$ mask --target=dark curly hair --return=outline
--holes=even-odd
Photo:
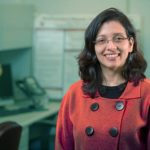
[[[102,82],[103,78],[102,77],[102,71],[98,60],[95,53],[95,49],[94,47],[95,45],[93,41],[95,41],[98,32],[104,23],[110,21],[118,21],[124,28],[128,37],[129,38],[133,38],[134,40],[133,51],[129,54],[126,62],[123,68],[122,72],[122,76],[128,81],[129,81],[133,82],[134,86],[138,85],[139,81],[145,78],[144,72],[145,72],[147,65],[147,63],[143,56],[142,52],[140,50],[137,45],[137,41],[136,32],[133,26],[127,16],[117,9],[115,8],[110,8],[103,11],[95,17],[91,23],[90,23],[85,32],[85,44],[83,49],[79,55],[78,58],[79,70],[79,74],[81,78],[84,82],[83,83],[83,87],[82,87],[85,94],[89,94],[90,96],[94,98],[99,86]]]

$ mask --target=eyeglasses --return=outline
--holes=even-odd
[[[97,45],[101,46],[105,46],[110,42],[108,41],[112,41],[114,44],[118,45],[123,44],[124,41],[130,38],[126,37],[121,36],[123,35],[116,35],[111,38],[113,39],[108,40],[106,37],[102,37],[93,42],[94,43]]]

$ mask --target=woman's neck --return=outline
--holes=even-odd
[[[116,86],[121,84],[125,82],[126,80],[122,77],[121,73],[110,71],[106,71],[108,72],[103,72],[103,80],[102,85],[111,86]]]

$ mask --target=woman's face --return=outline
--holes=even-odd
[[[121,69],[125,63],[128,56],[129,52],[132,52],[134,42],[133,38],[131,38],[129,39],[126,34],[126,32],[123,26],[117,21],[108,21],[110,22],[105,22],[100,29],[97,35],[95,43],[95,51],[97,58],[100,63],[102,70],[106,69],[115,70],[113,71],[121,70]]]

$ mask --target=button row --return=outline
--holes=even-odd
[[[120,111],[124,109],[124,103],[122,102],[116,102],[115,109],[116,107],[116,110]],[[93,103],[90,107],[91,110],[93,111],[97,111],[100,107],[98,103]]]
[[[116,127],[112,127],[109,131],[109,134],[113,137],[117,137],[118,133],[119,133],[117,128]],[[86,135],[88,136],[92,136],[94,133],[94,128],[93,128],[90,126],[88,126],[85,130]]]

